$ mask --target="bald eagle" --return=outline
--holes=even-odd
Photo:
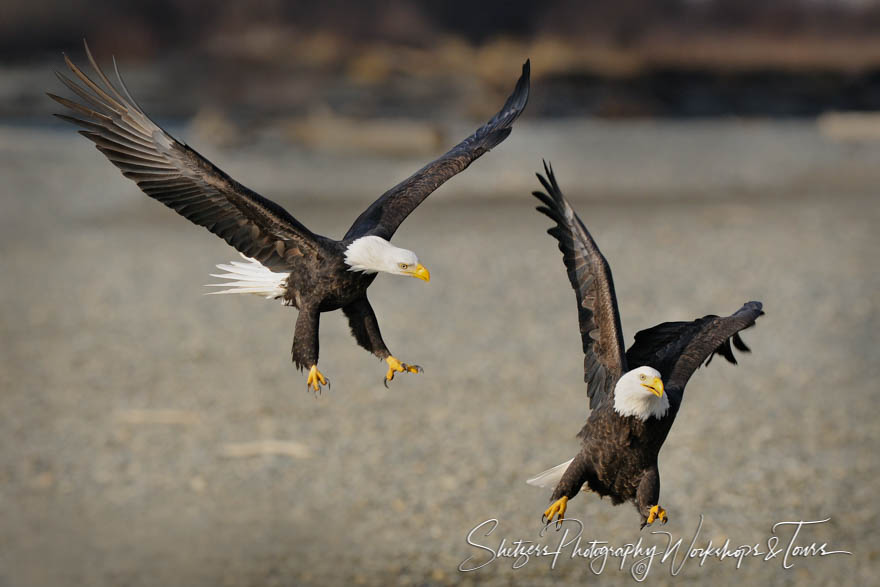
[[[749,301],[729,317],[710,315],[688,322],[666,322],[637,333],[633,345],[625,351],[610,267],[584,225],[561,193],[551,167],[544,163],[545,176],[537,175],[546,192],[532,192],[543,204],[538,210],[557,223],[548,232],[557,239],[570,282],[576,294],[590,413],[579,435],[582,450],[573,458],[528,480],[529,484],[541,487],[556,486],[542,519],[547,523],[564,518],[567,502],[583,489],[610,497],[614,506],[630,500],[641,514],[641,528],[658,520],[666,524],[668,514],[659,504],[660,483],[657,458],[682,402],[685,386],[692,374],[717,353],[736,365],[731,345],[741,351],[750,351],[737,333],[753,324],[763,314],[761,302]]]
[[[420,366],[403,363],[391,354],[382,339],[375,314],[365,293],[379,272],[430,280],[430,274],[414,253],[388,242],[402,222],[434,190],[505,139],[527,102],[529,91],[529,61],[525,62],[513,93],[495,116],[456,146],[380,196],[355,221],[340,241],[313,233],[280,206],[243,186],[188,146],[178,141],[152,121],[132,98],[116,68],[117,87],[103,74],[86,44],[85,51],[98,82],[92,80],[65,55],[64,60],[78,82],[56,72],[60,80],[83,101],[77,102],[49,93],[50,97],[74,112],[77,116],[55,115],[84,129],[80,131],[128,178],[134,180],[145,193],[218,236],[239,251],[245,260],[217,266],[227,272],[213,276],[228,280],[217,293],[252,293],[298,308],[291,359],[300,370],[308,369],[307,386],[317,392],[328,380],[318,369],[320,313],[343,309],[357,343],[387,363],[385,386],[398,373],[420,373]]]

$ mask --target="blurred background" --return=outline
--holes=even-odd
[[[874,110],[880,101],[880,43],[875,34],[880,24],[880,4],[871,0],[627,0],[608,2],[488,0],[474,10],[471,2],[388,1],[342,2],[271,1],[248,3],[172,0],[138,3],[91,0],[67,3],[11,0],[3,5],[0,38],[9,83],[4,84],[0,116],[42,116],[46,111],[41,79],[35,72],[57,62],[59,51],[77,55],[81,38],[87,38],[101,54],[120,57],[129,76],[150,75],[138,92],[156,115],[185,118],[217,110],[237,120],[286,121],[325,107],[330,114],[359,117],[423,118],[438,111],[482,115],[493,108],[481,100],[488,88],[502,93],[509,79],[511,62],[527,54],[539,65],[534,75],[542,84],[529,109],[532,116],[664,117],[747,116],[811,117],[829,110]]]
[[[497,538],[536,540],[549,493],[526,486],[523,480],[572,456],[587,409],[574,301],[545,219],[533,211],[534,174],[545,157],[613,267],[627,343],[636,331],[660,322],[734,311],[749,298],[763,300],[767,314],[744,337],[754,350],[735,368],[719,360],[693,378],[682,412],[659,458],[669,533],[688,542],[703,514],[706,542],[763,543],[775,521],[832,518],[805,538],[856,554],[803,560],[787,571],[776,562],[692,564],[674,578],[666,565],[651,572],[654,583],[870,584],[880,553],[870,531],[877,526],[877,366],[880,145],[880,5],[877,0],[727,0],[282,2],[5,0],[0,7],[0,332],[4,341],[0,355],[0,585],[383,585],[632,583],[627,572],[611,567],[595,578],[582,560],[511,570],[509,560],[463,575],[457,565],[478,552],[464,542],[468,531],[489,517],[501,520]],[[324,315],[321,334],[322,368],[334,387],[314,400],[288,358],[295,312],[255,298],[201,297],[214,265],[237,257],[226,245],[145,197],[69,126],[49,116],[60,109],[44,92],[67,93],[51,72],[64,69],[62,52],[84,66],[83,37],[110,72],[114,55],[130,90],[147,114],[244,184],[277,201],[314,231],[337,238],[374,198],[472,132],[500,107],[530,57],[533,87],[529,105],[507,140],[433,194],[395,235],[396,244],[414,250],[433,274],[430,285],[381,277],[369,291],[388,345],[401,360],[422,364],[426,373],[381,386],[382,367],[356,346],[340,313]],[[664,545],[664,538],[638,532],[636,512],[583,494],[568,507],[591,539]]]

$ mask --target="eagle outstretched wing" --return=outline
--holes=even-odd
[[[551,166],[544,162],[545,177],[536,175],[548,193],[532,192],[544,205],[536,209],[553,220],[558,224],[547,231],[557,239],[569,279],[577,297],[579,323],[584,355],[585,378],[591,408],[595,408],[601,404],[605,397],[610,396],[618,379],[627,369],[620,320],[610,267],[587,230],[560,191]]]
[[[355,221],[344,237],[345,240],[370,235],[390,239],[400,225],[428,196],[445,182],[468,167],[472,162],[504,140],[511,132],[511,126],[525,108],[529,95],[530,63],[527,59],[522,68],[522,73],[513,92],[498,113],[484,125],[441,157],[428,164],[408,178],[387,191],[368,207]]]
[[[729,317],[711,315],[689,322],[666,322],[637,333],[633,344],[626,352],[627,363],[633,367],[645,365],[653,367],[660,372],[666,388],[670,393],[681,392],[692,375],[702,364],[708,365],[716,352],[733,364],[737,364],[730,344],[740,351],[751,352],[740,337],[739,332],[754,325],[757,318],[764,314],[761,302],[749,301]]]
[[[316,253],[321,239],[296,220],[280,206],[238,183],[190,147],[176,140],[147,117],[129,93],[117,69],[116,76],[124,97],[98,66],[86,43],[86,55],[103,87],[91,79],[65,55],[65,62],[79,83],[56,72],[60,80],[84,101],[80,103],[49,93],[50,97],[75,112],[78,116],[56,115],[83,128],[80,133],[95,143],[97,148],[127,177],[135,181],[146,194],[171,208],[194,223],[206,228],[245,255],[255,259],[271,269],[289,267],[289,258]]]

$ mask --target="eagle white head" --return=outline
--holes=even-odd
[[[349,271],[358,271],[366,273],[384,272],[396,275],[404,275],[418,278],[428,282],[430,278],[430,274],[426,268],[420,264],[416,255],[411,251],[396,247],[386,240],[376,236],[366,236],[353,241],[347,248],[345,252],[345,262],[349,267]]]
[[[643,421],[652,416],[662,418],[668,411],[669,403],[660,374],[656,369],[648,366],[641,366],[622,375],[616,384],[614,392],[614,410],[623,416],[633,416]]]

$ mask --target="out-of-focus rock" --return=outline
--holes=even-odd
[[[394,61],[393,53],[384,46],[369,47],[353,56],[346,69],[347,77],[356,83],[365,84],[375,84],[383,82],[389,77],[393,69]]]
[[[880,112],[831,112],[818,116],[817,123],[820,133],[825,137],[838,142],[871,142],[880,141]]]
[[[247,134],[226,115],[221,109],[211,106],[207,106],[200,109],[189,123],[189,135],[193,137],[193,141],[206,142],[223,148],[240,146],[247,142]]]
[[[436,153],[446,141],[445,134],[438,125],[422,121],[394,119],[360,120],[321,113],[302,118],[285,121],[281,125],[285,137],[310,149],[323,151],[351,153],[374,153],[394,156]]]
[[[226,444],[222,447],[221,455],[226,458],[248,458],[264,456],[286,456],[298,459],[306,459],[311,457],[311,452],[308,446],[301,443],[289,441],[270,439],[248,442]]]

